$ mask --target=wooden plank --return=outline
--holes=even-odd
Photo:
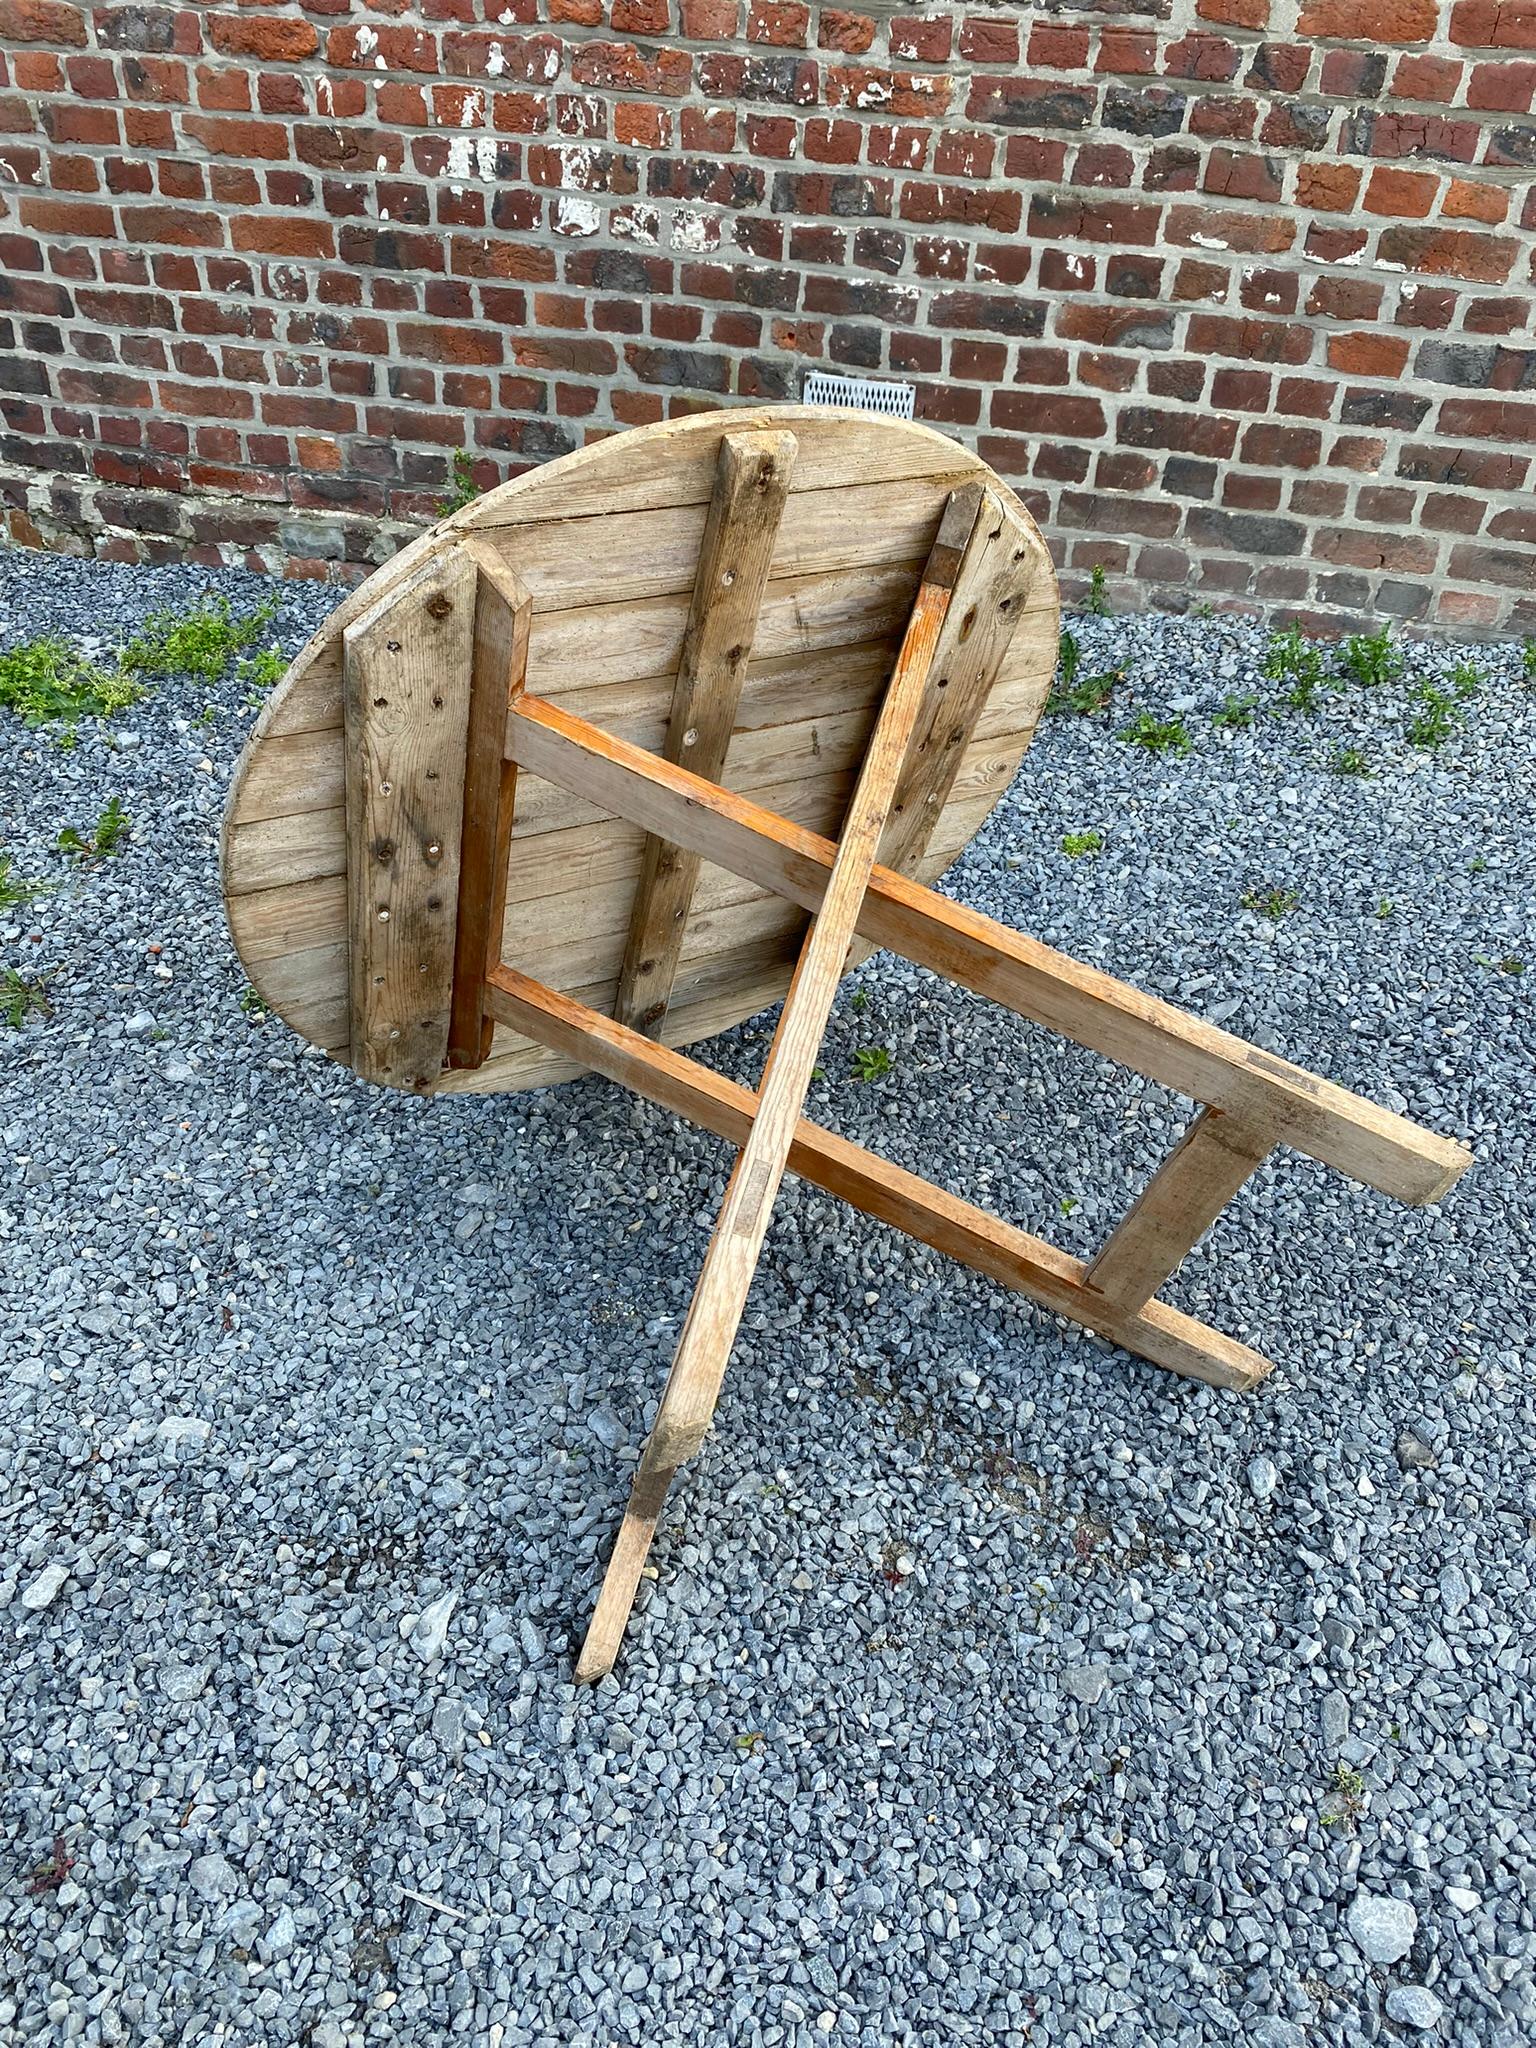
[[[455,1069],[479,1066],[490,1052],[493,1024],[483,1005],[484,973],[498,959],[506,909],[508,865],[516,796],[517,768],[504,757],[505,718],[525,682],[532,601],[526,588],[493,550],[472,540],[465,544],[477,574],[469,709],[467,723],[455,953],[447,1060]]]
[[[1154,1301],[1142,1312],[1127,1312],[1087,1288],[1083,1263],[807,1120],[799,1121],[790,1151],[789,1170],[921,1243],[1107,1338],[1155,1365],[1209,1384],[1248,1392],[1272,1369],[1262,1356],[1180,1312]],[[503,965],[490,976],[488,999],[499,1020],[555,1051],[740,1146],[749,1135],[757,1102],[750,1090],[666,1047],[657,1046],[581,1003]]]
[[[1153,1298],[1273,1148],[1271,1129],[1242,1116],[1208,1107],[1195,1119],[1087,1269],[1087,1285],[1123,1310],[1133,1313]]]
[[[876,868],[859,914],[858,930],[865,937],[1206,1105],[1274,1120],[1276,1139],[1407,1202],[1434,1202],[1455,1183],[1472,1159],[1466,1148],[1007,928],[885,868]],[[508,750],[519,762],[640,825],[688,844],[704,858],[757,881],[814,912],[821,900],[836,848],[829,841],[780,819],[748,800],[612,738],[536,699],[525,697],[509,721]]]
[[[700,549],[689,617],[668,720],[665,758],[686,762],[695,773],[715,781],[722,775],[794,462],[795,441],[787,432],[724,436],[720,442],[716,481]],[[655,1037],[665,1015],[700,868],[698,857],[650,834],[643,849],[628,939],[620,974],[615,1014],[624,1022]]]
[[[462,551],[434,559],[346,631],[344,672],[347,754],[347,850],[352,1064],[366,1079],[423,1093],[434,1088],[442,1067],[449,1027],[476,583],[475,563]]]
[[[707,503],[712,491],[716,442],[722,434],[761,425],[794,432],[801,446],[796,478],[803,489],[848,488],[932,477],[950,478],[967,467],[967,451],[950,438],[922,425],[829,409],[776,404],[770,407],[726,409],[670,421],[624,436],[622,464],[615,462],[605,443],[598,442],[475,500],[444,530],[492,528],[555,516],[566,518]],[[970,458],[974,474],[982,471],[980,459]]]
[[[661,1503],[679,1463],[695,1454],[708,1430],[794,1137],[863,895],[916,718],[974,506],[951,501],[952,513],[942,523],[848,814],[821,904],[802,951],[765,1065],[750,1133],[731,1174],[656,1417],[638,1468],[630,1501],[577,1666],[577,1679],[590,1683],[610,1671],[631,1608]]]
[[[526,584],[539,611],[692,594],[714,490],[706,499],[691,505],[627,511],[611,509],[591,516],[551,516],[498,529],[477,529],[481,544],[493,546]],[[790,484],[775,548],[779,577],[836,574],[878,562],[922,562],[951,489],[974,483],[977,472],[968,457],[958,447],[948,475],[809,491]],[[720,438],[719,448],[774,430],[791,442],[793,435],[760,423]]]
[[[881,850],[881,864],[908,875],[918,867],[933,836],[999,672],[1036,573],[1038,550],[995,492],[972,486],[979,505],[935,659],[932,679],[892,808]]]

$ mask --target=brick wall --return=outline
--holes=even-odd
[[[432,513],[457,446],[485,484],[616,428],[703,406],[793,396],[816,365],[914,381],[919,415],[972,443],[1022,490],[1075,587],[1100,562],[1118,599],[1238,607],[1338,624],[1371,615],[1488,634],[1536,629],[1536,515],[1526,494],[1536,443],[1532,262],[1536,246],[1536,0],[1098,0],[863,11],[779,0],[325,0],[241,8],[0,0],[0,488],[14,538],[123,558],[227,560],[354,580]]]

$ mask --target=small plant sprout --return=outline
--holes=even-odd
[[[12,856],[0,850],[0,911],[14,908],[31,901],[46,892],[49,884],[43,881],[25,881],[15,874]]]
[[[1083,675],[1080,648],[1076,638],[1068,629],[1060,635],[1058,659],[1058,687],[1051,693],[1046,706],[1047,711],[1055,713],[1073,712],[1079,715],[1093,715],[1105,706],[1114,687],[1123,680],[1124,670],[1108,671],[1093,675]]]
[[[1244,891],[1241,899],[1242,907],[1273,922],[1277,922],[1294,909],[1299,901],[1299,891],[1294,888],[1264,887],[1252,887]]]
[[[87,717],[108,718],[142,696],[142,686],[120,670],[110,672],[82,655],[71,643],[57,636],[45,636],[0,655],[0,707],[12,710],[29,726],[57,725],[63,727],[65,743],[71,743],[80,719]]]
[[[1332,1827],[1353,1827],[1364,1813],[1367,1799],[1366,1779],[1352,1766],[1341,1762],[1335,1765],[1329,1781],[1329,1787],[1332,1803],[1321,1815],[1322,1825]]]
[[[1350,636],[1342,645],[1341,658],[1343,672],[1360,684],[1374,687],[1395,681],[1403,672],[1403,658],[1400,650],[1392,640],[1390,627],[1383,627],[1375,633]]]
[[[851,1008],[858,1013],[867,1010],[869,999],[867,990],[861,988],[854,991],[850,999]]]
[[[735,1745],[739,1755],[743,1760],[759,1757],[764,1753],[765,1737],[761,1730],[751,1730],[738,1735],[735,1739]]]
[[[120,799],[113,795],[86,837],[73,827],[66,827],[58,834],[57,845],[60,851],[79,858],[106,858],[120,849],[130,829],[131,822],[122,807]]]
[[[473,458],[462,448],[452,455],[450,480],[444,495],[438,500],[437,510],[440,517],[446,517],[464,508],[481,495],[481,489],[475,478]]]
[[[1076,859],[1097,854],[1103,847],[1103,835],[1096,829],[1065,833],[1060,842],[1060,850],[1070,858]]]
[[[1297,626],[1272,635],[1265,650],[1261,671],[1266,680],[1287,684],[1279,700],[1291,709],[1310,711],[1316,707],[1317,693],[1326,683],[1326,669],[1321,651],[1309,641]]]
[[[1377,903],[1375,914],[1378,919],[1385,920],[1390,919],[1395,913],[1395,905],[1392,899],[1380,898]]]
[[[1410,745],[1425,749],[1437,749],[1459,726],[1454,697],[1427,680],[1421,680],[1414,686],[1413,695],[1418,707],[1404,730]]]
[[[283,676],[287,665],[282,651],[275,645],[256,654],[242,658],[237,671],[237,678],[247,688],[249,695],[247,701],[259,704],[262,698]]]
[[[1094,616],[1106,616],[1109,610],[1106,591],[1106,571],[1103,565],[1097,563],[1091,567],[1089,591],[1084,604],[1085,611]]]
[[[1064,1217],[1069,1217],[1078,1212],[1082,1205],[1079,1199],[1073,1196],[1067,1195],[1060,1197],[1058,1205],[1060,1214]]]
[[[1478,695],[1487,679],[1482,669],[1470,659],[1463,659],[1453,666],[1450,673],[1450,680],[1454,697],[1464,701]]]
[[[1507,956],[1500,959],[1495,963],[1499,972],[1512,976],[1524,975],[1525,970],[1525,963],[1523,959],[1512,956]]]
[[[30,1014],[45,1016],[52,1014],[44,980],[39,978],[29,980],[11,967],[0,972],[0,1020],[13,1029],[19,1029]]]
[[[1355,746],[1345,746],[1337,750],[1331,763],[1334,772],[1343,776],[1366,777],[1371,773],[1368,757],[1363,750]]]
[[[254,987],[248,986],[243,991],[239,1000],[239,1006],[243,1013],[258,1022],[265,1020],[268,1014],[268,1007]]]
[[[1257,699],[1254,695],[1228,695],[1219,709],[1213,714],[1212,723],[1219,728],[1244,729],[1252,727]]]
[[[858,1048],[853,1054],[853,1070],[851,1078],[864,1083],[872,1083],[888,1076],[892,1070],[892,1060],[889,1052],[883,1045]]]
[[[1525,639],[1521,651],[1521,671],[1523,679],[1529,682],[1536,681],[1536,639]]]
[[[119,662],[125,675],[192,675],[210,684],[223,680],[238,656],[260,638],[276,614],[277,599],[268,599],[243,618],[236,617],[227,598],[206,596],[183,612],[163,611],[148,614],[137,634],[123,647]]]
[[[1171,754],[1184,757],[1193,751],[1193,744],[1182,719],[1176,716],[1167,720],[1159,720],[1149,712],[1143,711],[1118,733],[1120,739],[1153,755]]]

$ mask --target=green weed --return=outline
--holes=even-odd
[[[1309,642],[1297,626],[1271,636],[1261,666],[1261,673],[1266,680],[1287,684],[1280,701],[1293,709],[1308,711],[1315,709],[1318,691],[1327,683],[1326,669],[1321,650]]]
[[[1106,616],[1109,610],[1106,591],[1106,571],[1102,565],[1096,564],[1090,568],[1090,588],[1084,603],[1084,610],[1092,616]]]
[[[1060,841],[1060,850],[1070,858],[1076,859],[1085,856],[1097,854],[1103,847],[1103,836],[1098,830],[1089,830],[1065,834]]]
[[[239,1000],[239,1006],[242,1012],[256,1021],[262,1021],[268,1016],[268,1007],[254,987],[247,986],[243,991]]]
[[[75,827],[65,827],[58,836],[57,845],[60,851],[81,858],[105,858],[120,850],[132,823],[122,807],[120,799],[113,795],[91,829],[89,837],[83,836]]]
[[[0,707],[15,711],[27,726],[62,725],[70,738],[83,717],[108,717],[143,696],[143,686],[121,671],[109,671],[84,657],[71,643],[58,636],[44,636],[0,655]]]
[[[1213,725],[1223,728],[1244,729],[1252,727],[1257,698],[1251,695],[1229,695],[1212,718]]]
[[[1175,717],[1162,722],[1145,710],[1119,732],[1118,738],[1153,755],[1172,754],[1184,757],[1193,751],[1193,744],[1182,719]]]
[[[1403,672],[1403,656],[1392,640],[1390,627],[1384,627],[1374,634],[1349,636],[1341,647],[1342,670],[1360,684],[1373,687],[1395,681]]]
[[[1331,765],[1334,772],[1344,776],[1367,777],[1371,772],[1368,757],[1362,749],[1354,746],[1347,746],[1339,749],[1333,757]]]
[[[0,910],[10,909],[31,901],[47,891],[49,884],[43,881],[25,881],[16,875],[12,857],[0,850]]]
[[[1046,711],[1057,713],[1071,712],[1081,715],[1093,715],[1105,706],[1113,689],[1124,677],[1123,669],[1091,675],[1083,675],[1080,647],[1074,634],[1064,629],[1059,640],[1058,685],[1047,701]]]
[[[1366,1782],[1360,1772],[1350,1765],[1340,1762],[1334,1768],[1328,1785],[1335,1803],[1321,1814],[1323,1826],[1338,1827],[1353,1827],[1365,1812],[1367,1790]]]
[[[1378,919],[1385,920],[1391,918],[1395,912],[1395,905],[1392,900],[1383,898],[1378,900],[1375,913]]]
[[[1536,639],[1526,639],[1522,645],[1521,654],[1522,674],[1525,681],[1536,681]]]
[[[871,1083],[884,1078],[892,1072],[892,1060],[888,1050],[880,1045],[856,1049],[853,1055],[853,1072],[851,1078],[864,1083]]]
[[[277,599],[268,599],[243,618],[236,618],[227,597],[205,597],[183,612],[163,611],[147,614],[138,633],[121,650],[120,665],[125,675],[192,675],[212,684],[224,679],[236,657],[260,638],[277,612]]]
[[[1421,679],[1414,687],[1412,694],[1419,707],[1405,729],[1406,738],[1414,747],[1436,749],[1460,726],[1454,698],[1426,679]]]
[[[253,696],[258,705],[263,695],[281,679],[286,669],[286,660],[280,649],[275,645],[257,654],[243,658],[237,671],[237,679],[249,689],[248,704]]]
[[[443,497],[438,500],[437,510],[440,517],[446,517],[462,509],[481,495],[481,489],[475,479],[473,460],[465,450],[459,449],[453,454],[449,485]]]
[[[0,976],[0,1020],[13,1029],[19,1029],[29,1014],[45,1016],[52,1014],[43,979],[26,980],[16,969],[6,969]]]
[[[1450,675],[1453,697],[1463,701],[1477,696],[1487,679],[1483,670],[1472,660],[1461,660],[1453,666]]]
[[[1295,908],[1300,899],[1298,889],[1272,887],[1245,889],[1241,899],[1242,907],[1258,914],[1273,922],[1277,922]]]
[[[868,991],[862,988],[854,991],[850,999],[850,1007],[857,1012],[862,1012],[867,1009],[869,1001]]]

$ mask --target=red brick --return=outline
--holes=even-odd
[[[833,49],[847,55],[862,55],[871,48],[875,38],[876,24],[870,16],[843,9],[826,7],[821,10],[818,22],[818,43],[820,47]]]
[[[84,16],[78,8],[65,4],[65,0],[0,0],[0,44],[39,44],[83,47],[87,40]]]
[[[1396,227],[1383,231],[1378,250],[1382,261],[1425,274],[1457,277],[1476,282],[1501,283],[1507,278],[1518,250],[1514,242],[1461,230]]]
[[[1452,178],[1443,201],[1441,210],[1444,217],[1471,219],[1490,225],[1497,225],[1504,221],[1511,195],[1505,188]]]
[[[1502,61],[1475,65],[1470,76],[1466,98],[1468,107],[1484,110],[1522,114],[1530,111],[1536,90],[1536,63]]]
[[[1327,342],[1327,359],[1331,367],[1348,374],[1382,377],[1397,377],[1408,362],[1409,342],[1404,338],[1378,333],[1354,332],[1330,335]]]
[[[1372,170],[1362,202],[1366,211],[1379,215],[1425,219],[1432,213],[1439,186],[1439,179],[1433,175],[1386,168]]]
[[[1449,104],[1455,99],[1464,67],[1459,61],[1424,55],[1405,55],[1398,58],[1392,77],[1392,93],[1396,98]]]
[[[208,23],[213,47],[224,54],[249,57],[275,63],[300,61],[313,55],[319,47],[319,33],[310,22],[291,16],[285,18],[213,15]]]
[[[889,44],[892,57],[905,62],[942,63],[947,61],[952,50],[953,22],[941,17],[898,16],[892,19],[889,26]],[[835,10],[824,10],[823,21],[835,14]],[[875,25],[871,20],[868,25],[872,31]],[[854,17],[864,21],[868,17]]]
[[[1428,41],[1435,34],[1438,14],[1437,0],[1303,0],[1297,23],[1297,33],[1325,39],[1365,42],[1374,46]]]
[[[1309,209],[1332,212],[1349,212],[1354,206],[1361,182],[1361,171],[1354,166],[1325,162],[1312,162],[1298,165],[1296,196],[1298,204]]]
[[[1101,72],[1122,75],[1153,75],[1157,67],[1157,35],[1152,31],[1107,25],[1102,32],[1095,68]]]
[[[1500,49],[1536,49],[1536,6],[1529,0],[1458,0],[1452,11],[1450,25],[1451,40],[1461,46]]]
[[[804,48],[809,40],[810,9],[796,0],[747,0],[746,34],[748,41],[781,47]],[[615,20],[616,29],[622,24]]]
[[[1251,31],[1262,31],[1269,26],[1270,0],[1197,0],[1196,11],[1200,19],[1223,25]]]
[[[981,64],[1016,64],[1019,60],[1020,50],[1018,28],[1014,23],[991,16],[975,17],[966,17],[961,29],[959,44],[960,55],[969,62]]]
[[[1086,27],[1061,26],[1038,21],[1031,28],[1028,46],[1027,59],[1030,64],[1056,70],[1075,70],[1086,65],[1090,44],[1090,33]]]

